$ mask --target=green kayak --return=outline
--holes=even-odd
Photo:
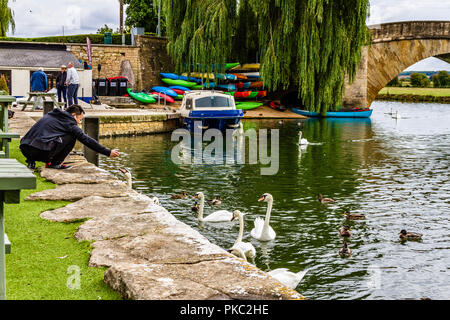
[[[196,85],[192,87],[189,89],[196,90],[202,90],[204,87],[201,85]]]
[[[238,66],[241,64],[238,62],[236,63],[226,63],[225,66],[225,70],[227,70]]]
[[[178,93],[177,97],[173,98],[176,100],[182,100],[184,96],[185,95],[179,95]]]
[[[143,103],[148,104],[156,103],[156,99],[154,97],[141,92],[140,93],[132,92],[129,87],[127,90],[129,95],[129,96],[138,101]]]
[[[192,88],[192,87],[197,85],[195,82],[191,82],[183,80],[176,80],[167,78],[163,78],[162,81],[172,86],[182,86],[188,88]]]
[[[237,102],[236,104],[236,108],[239,109],[245,110],[249,110],[257,108],[263,105],[263,103],[261,102]]]

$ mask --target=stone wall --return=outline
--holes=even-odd
[[[171,132],[179,127],[179,115],[175,114],[174,115],[162,113],[161,114],[147,115],[119,115],[103,116],[99,117],[99,136],[102,137],[122,136],[131,135],[139,135],[159,133]]]
[[[167,41],[165,38],[161,38],[150,36],[135,36],[135,46],[110,45],[96,44],[92,44],[92,55],[93,77],[94,79],[98,77],[97,68],[98,63],[102,65],[102,69],[100,75],[101,78],[114,77],[124,75],[123,64],[128,61],[131,66],[134,77],[133,89],[139,91],[143,89],[149,90],[152,87],[161,84],[160,77],[160,72],[170,72],[174,71],[172,62],[168,56],[166,49]],[[79,60],[88,61],[87,47],[86,44],[71,44],[67,46]]]

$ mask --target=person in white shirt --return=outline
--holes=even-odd
[[[66,80],[66,85],[68,86],[67,93],[68,106],[70,106],[74,104],[78,105],[78,96],[77,98],[79,83],[79,77],[77,72],[72,62],[71,61],[68,65],[67,75]]]

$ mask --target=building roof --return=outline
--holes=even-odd
[[[1,43],[0,46],[0,66],[5,67],[26,67],[37,68],[41,67],[46,68],[58,68],[62,65],[66,65],[70,62],[73,62],[75,68],[83,68],[83,64],[78,61],[74,54],[66,49],[66,46],[59,46],[33,45],[27,47],[16,45]]]

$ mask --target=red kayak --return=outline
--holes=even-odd
[[[178,89],[172,89],[173,91],[180,95],[184,95],[185,91]]]
[[[166,100],[166,102],[173,103],[176,101],[173,98],[162,93],[156,92],[151,92],[152,95],[158,95],[162,98],[161,101],[162,102],[164,102],[164,97]],[[157,101],[158,103],[158,99],[156,99]]]
[[[245,98],[249,97],[249,96],[251,93],[251,91],[243,91],[241,92],[234,92],[234,97],[237,98]]]
[[[281,111],[285,111],[287,108],[284,106],[278,101],[271,101],[269,104],[270,107],[276,110]]]
[[[266,97],[267,93],[266,89],[265,91],[258,91],[258,93],[257,97]]]

